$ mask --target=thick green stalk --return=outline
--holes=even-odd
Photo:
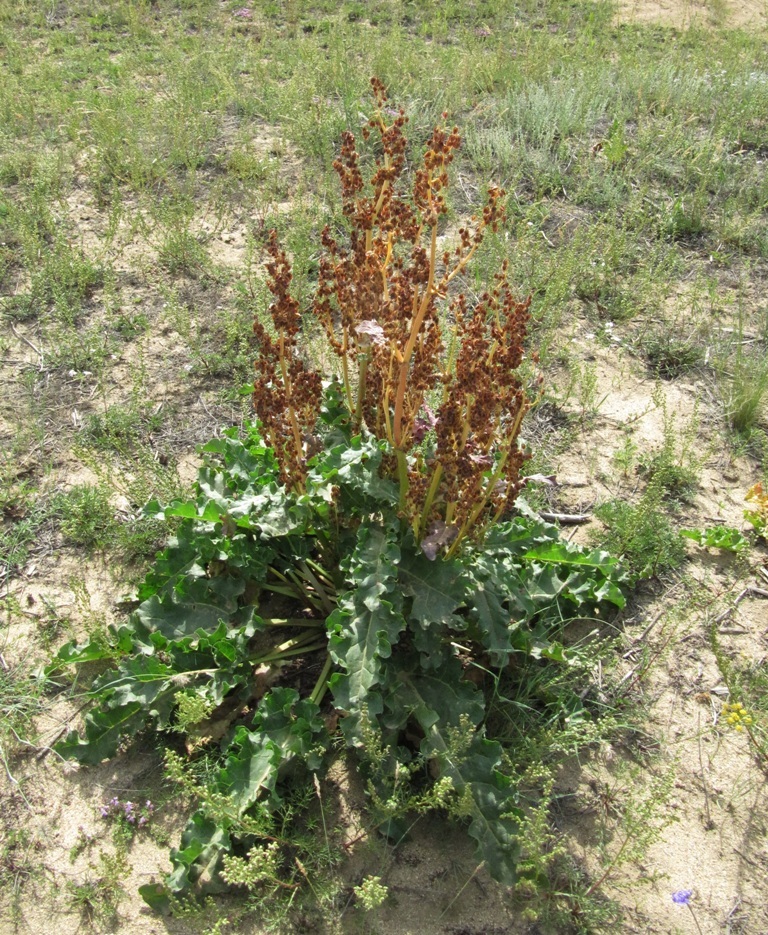
[[[425,499],[424,504],[416,533],[417,541],[420,541],[425,531],[429,517],[430,512],[442,478],[443,470],[441,463],[437,463],[434,469],[431,481]]]
[[[316,704],[319,704],[328,688],[328,678],[332,665],[332,660],[329,653],[320,675],[310,696],[310,701]]]
[[[409,487],[407,457],[404,451],[396,449],[395,453],[397,459],[400,490],[399,507],[401,512],[405,512],[407,507],[407,496]]]
[[[365,394],[366,382],[369,359],[369,354],[365,353],[360,356],[360,363],[358,379],[357,402],[354,415],[354,422],[358,429],[362,421],[362,411]]]

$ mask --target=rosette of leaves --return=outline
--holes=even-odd
[[[171,857],[174,869],[165,881],[142,889],[150,905],[161,906],[170,895],[217,891],[229,855],[246,855],[258,840],[275,841],[269,818],[283,806],[282,780],[322,769],[336,728],[364,767],[371,746],[381,751],[376,773],[379,778],[409,760],[426,762],[449,810],[465,823],[490,871],[507,884],[513,880],[517,848],[517,793],[502,769],[502,746],[485,732],[485,694],[473,678],[473,662],[499,672],[523,655],[554,665],[568,665],[568,653],[557,640],[563,620],[605,603],[622,606],[621,577],[612,558],[560,541],[556,527],[530,517],[510,518],[449,558],[430,559],[398,512],[398,484],[380,473],[386,445],[356,431],[344,408],[342,387],[327,385],[317,430],[322,450],[307,461],[305,491],[288,491],[273,452],[254,424],[242,436],[233,431],[205,446],[207,457],[191,499],[147,508],[152,515],[177,518],[178,530],[140,587],[138,606],[111,638],[66,645],[48,667],[49,676],[70,665],[101,661],[102,670],[89,689],[93,702],[82,732],[71,732],[56,748],[61,755],[89,765],[117,755],[138,731],[161,731],[177,749],[180,731],[187,751],[172,756],[172,774],[183,779],[184,760],[216,754],[219,765],[199,793],[199,805]]]

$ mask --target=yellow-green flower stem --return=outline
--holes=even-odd
[[[275,652],[254,658],[249,661],[254,665],[259,665],[277,662],[299,655],[304,655],[322,649],[327,646],[327,639],[312,644],[299,646],[279,652]]]
[[[303,627],[323,628],[327,625],[324,620],[314,620],[310,618],[298,618],[261,618],[263,622],[270,627],[292,627],[296,628]]]
[[[475,524],[485,508],[489,499],[492,494],[496,484],[501,478],[505,466],[513,447],[517,442],[518,431],[526,408],[522,404],[509,434],[510,442],[502,454],[497,465],[486,486],[485,492],[462,526],[456,539],[446,554],[446,558],[451,558],[455,553],[464,537]]]
[[[268,652],[251,657],[249,661],[255,665],[277,661],[284,658],[314,651],[327,645],[327,638],[318,642],[318,635],[314,628],[310,628],[305,633],[284,642]]]
[[[299,567],[300,574],[312,585],[326,613],[329,614],[333,611],[334,605],[330,598],[321,584],[317,577],[306,564],[305,562],[302,562]]]
[[[435,222],[431,231],[430,260],[428,280],[420,304],[418,298],[418,293],[414,290],[414,311],[409,338],[405,348],[400,366],[393,424],[393,430],[395,447],[399,448],[403,442],[403,428],[404,406],[410,362],[414,352],[419,333],[428,309],[431,298],[436,292],[434,285],[437,245],[437,226]]]
[[[430,513],[443,473],[442,464],[438,463],[435,466],[430,484],[425,499],[424,504],[416,531],[416,540],[420,541],[426,529]]]
[[[348,354],[349,352],[349,336],[347,327],[345,325],[342,330],[342,340],[341,353],[342,373],[347,404],[349,412],[353,412],[353,398],[349,372]]]
[[[296,464],[300,465],[304,456],[301,434],[295,411],[291,403],[292,387],[285,358],[285,337],[281,335],[279,341],[279,355],[281,372],[288,406],[289,419],[296,453]],[[305,477],[297,476],[294,480],[294,487],[297,492],[303,492]]]
[[[314,570],[321,582],[334,591],[336,586],[331,576],[325,568],[310,558],[305,558],[304,563]]]
[[[399,507],[404,514],[407,508],[407,496],[409,487],[407,458],[404,451],[396,449],[395,454],[397,459],[400,490]]]
[[[370,357],[370,353],[364,353],[360,355],[360,361],[358,377],[357,404],[355,409],[354,418],[355,425],[359,427],[362,420],[362,411],[365,395],[367,372]]]
[[[262,584],[261,587],[268,591],[305,601],[320,612],[326,611],[318,597],[317,598],[305,588],[301,581],[294,577],[287,577],[278,571],[274,567],[270,566],[268,570],[284,583],[283,585],[270,582]]]
[[[211,676],[218,670],[215,668],[204,668],[206,669],[191,670],[175,673],[171,676],[164,674],[147,673],[137,674],[135,677],[136,681],[145,684],[162,681],[170,681],[177,676],[186,678],[190,676],[205,675]],[[106,683],[103,688],[108,689],[120,683],[121,679],[117,679],[110,683]],[[102,690],[102,686],[99,686],[98,692]],[[90,694],[96,694],[95,692]]]
[[[328,688],[328,678],[332,665],[332,660],[330,654],[326,658],[324,666],[312,692],[309,700],[315,704],[319,704]]]

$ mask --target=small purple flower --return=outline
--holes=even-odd
[[[107,805],[103,805],[100,809],[100,813],[102,818],[108,818],[110,814],[110,810],[108,806]]]
[[[145,816],[141,816],[137,822],[137,826],[140,828],[147,824],[148,818]]]
[[[240,9],[239,9],[233,13],[233,16],[240,18],[246,19],[251,17],[252,12],[249,8],[245,7]]]
[[[110,800],[109,805],[113,808],[119,808],[120,804],[118,797],[114,797]]]
[[[149,800],[148,799],[145,803],[145,809],[150,813],[154,812],[154,807],[153,803]]]
[[[672,894],[672,901],[679,905],[688,905],[693,895],[693,890],[681,890]]]

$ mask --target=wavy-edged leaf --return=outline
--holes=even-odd
[[[520,624],[512,619],[509,608],[504,605],[506,594],[499,594],[492,580],[477,582],[469,601],[469,616],[478,626],[482,635],[482,644],[489,653],[493,664],[500,667],[508,662],[509,655],[517,646],[513,646],[513,633],[519,629]]]
[[[102,638],[91,638],[82,643],[71,641],[62,646],[52,661],[42,670],[46,678],[66,665],[80,664],[89,662],[114,659],[119,650],[109,644]]]
[[[277,772],[282,760],[281,751],[267,738],[261,735],[252,733],[242,726],[236,733],[233,743],[235,750],[228,758],[225,767],[221,770],[217,783],[229,797],[240,816],[265,793],[271,793],[274,789],[277,778]]]
[[[359,723],[362,706],[366,704],[371,715],[382,711],[382,696],[375,690],[381,679],[382,661],[391,655],[392,648],[406,624],[402,614],[402,595],[397,576],[397,564],[401,555],[397,540],[397,524],[385,528],[362,525],[358,532],[356,547],[349,564],[348,576],[356,586],[339,599],[338,607],[327,620],[332,632],[329,646],[332,658],[341,668],[330,680],[336,706],[347,714],[341,725],[349,742],[360,744]]]
[[[317,751],[324,751],[329,739],[318,705],[308,700],[300,700],[297,691],[287,688],[275,688],[264,697],[254,717],[254,729],[239,727],[229,745],[227,761],[219,774],[217,785],[230,799],[240,815],[266,794],[277,803],[275,788],[279,772],[292,758],[299,756],[307,760],[308,768],[317,768],[319,761]]]
[[[483,715],[483,699],[480,692],[461,678],[461,667],[457,660],[452,659],[438,672],[427,675],[416,672],[401,673],[398,703],[408,708],[425,733],[420,749],[437,765],[441,775],[449,778],[459,798],[461,812],[470,819],[469,833],[477,841],[477,852],[494,878],[506,885],[515,883],[515,867],[519,854],[516,791],[498,769],[503,754],[499,743],[485,739],[466,722],[478,725]]]
[[[71,731],[63,741],[55,745],[54,749],[63,757],[75,759],[80,763],[94,765],[115,755],[122,738],[133,735],[143,727],[146,721],[146,713],[141,702],[135,701],[124,706],[107,710],[97,710],[85,716],[85,738],[81,739],[77,731]]]
[[[453,561],[430,561],[425,555],[404,550],[399,569],[399,578],[404,594],[413,599],[409,616],[424,626],[435,624],[458,624],[463,629],[463,623],[456,613],[457,609],[464,604],[470,585],[461,563]]]
[[[167,878],[165,888],[166,892],[177,893],[188,891],[194,888],[204,894],[222,892],[226,887],[218,876],[223,854],[231,851],[231,840],[228,830],[205,816],[201,810],[192,816],[181,836],[180,849],[172,849],[170,855],[174,870]],[[154,892],[154,900],[156,905],[162,894]]]
[[[159,661],[155,656],[139,655],[122,661],[116,670],[105,673],[95,683],[92,692],[108,695],[104,703],[105,707],[125,709],[134,703],[139,703],[147,716],[156,719],[159,727],[168,727],[175,694],[178,690],[178,670]]]
[[[167,879],[164,890],[154,886],[142,893],[149,903],[162,906],[167,894],[187,891],[193,887],[201,892],[216,892],[223,888],[218,876],[222,855],[231,849],[231,832],[235,815],[242,816],[260,800],[267,799],[267,807],[279,805],[280,799],[276,791],[276,785],[282,773],[298,756],[311,768],[316,768],[331,741],[318,705],[308,700],[301,700],[294,689],[276,688],[264,697],[254,717],[253,731],[244,726],[238,728],[228,746],[226,762],[214,781],[215,789],[227,797],[233,808],[233,818],[219,817],[215,824],[200,811],[193,816],[182,837],[181,848],[170,853],[174,869]]]
[[[320,496],[334,486],[341,488],[348,505],[359,510],[371,504],[386,504],[393,506],[397,504],[399,496],[397,485],[391,480],[381,477],[379,471],[382,455],[381,443],[372,438],[364,438],[358,435],[334,447],[315,458],[308,476],[311,485]]]

